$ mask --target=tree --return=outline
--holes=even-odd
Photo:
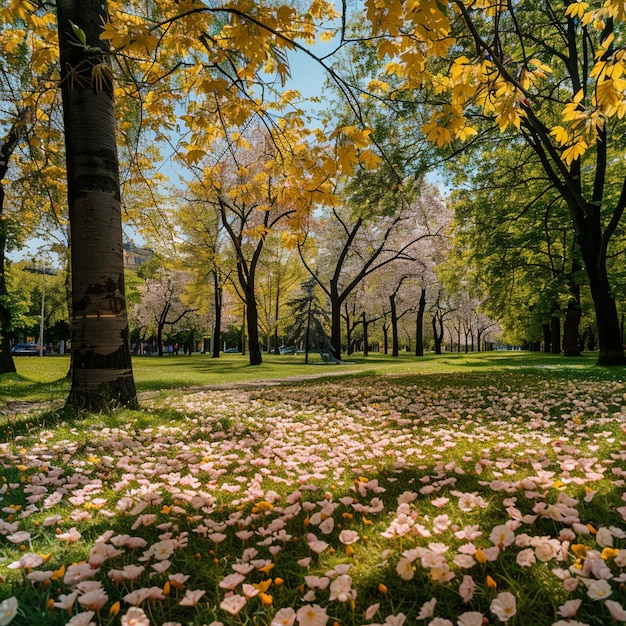
[[[316,255],[316,268],[310,259],[306,259],[306,248],[301,244],[299,249],[303,263],[329,298],[331,309],[331,342],[336,358],[341,359],[341,313],[343,304],[356,287],[368,276],[389,264],[402,260],[414,260],[416,244],[426,238],[434,236],[438,230],[431,231],[428,219],[428,202],[417,201],[409,206],[402,197],[394,215],[377,216],[372,212],[363,215],[349,205],[339,208],[333,208],[319,220],[312,233],[320,250]],[[424,198],[430,198],[430,193],[425,193]]]
[[[10,222],[4,214],[6,196],[5,192],[4,183],[9,166],[9,161],[19,141],[25,121],[26,112],[22,111],[13,119],[9,130],[0,147],[0,373],[16,372],[15,365],[11,353],[11,330],[12,314],[8,300],[9,294],[5,277],[6,263],[5,257],[9,235],[8,230]]]
[[[578,328],[582,311],[580,286],[584,276],[580,269],[580,252],[570,227],[568,212],[559,194],[545,174],[530,148],[503,142],[495,149],[492,141],[490,146],[480,146],[449,168],[454,171],[455,190],[451,195],[451,204],[456,213],[454,248],[447,274],[453,290],[460,287],[460,278],[467,282],[467,288],[483,302],[483,308],[502,320],[503,325],[510,330],[520,321],[519,308],[532,310],[524,343],[533,341],[541,325],[546,327],[544,343],[546,350],[561,353],[560,318],[565,311],[563,346],[566,356],[579,355]]]
[[[159,356],[163,356],[164,334],[165,328],[169,327],[171,335],[183,330],[181,323],[183,319],[195,312],[195,309],[187,305],[185,301],[185,293],[192,280],[189,274],[181,271],[163,269],[153,277],[149,278],[139,289],[141,296],[140,301],[135,307],[132,313],[138,327],[143,328],[145,333],[156,335],[157,352]]]
[[[200,186],[192,186],[189,191],[201,193],[201,197],[188,199],[180,208],[176,215],[178,223],[184,238],[183,249],[185,256],[184,263],[193,269],[198,277],[197,301],[201,310],[207,308],[206,303],[202,306],[200,294],[204,294],[203,283],[210,281],[213,295],[212,310],[213,315],[212,350],[212,358],[220,357],[224,287],[234,269],[223,252],[227,244],[225,231],[221,223],[220,215],[213,205],[203,200],[204,188]]]
[[[0,33],[0,56],[3,60],[0,70],[0,313],[0,373],[16,371],[10,350],[12,326],[12,313],[9,303],[10,299],[5,274],[7,253],[21,246],[36,224],[39,216],[31,209],[32,205],[39,206],[46,204],[41,185],[29,190],[30,206],[20,196],[20,192],[36,177],[37,167],[23,158],[36,152],[38,143],[50,138],[50,144],[54,143],[43,120],[50,119],[54,98],[44,87],[52,72],[47,62],[42,63],[43,57],[47,58],[42,38],[29,35],[25,27],[33,25],[31,19],[24,7],[12,6],[3,9]],[[37,123],[37,133],[32,131]]]
[[[301,264],[296,250],[291,246],[285,245],[282,233],[269,233],[266,237],[265,252],[260,260],[257,284],[257,297],[259,304],[259,326],[261,331],[265,336],[267,350],[270,351],[272,342],[276,354],[278,354],[280,345],[279,336],[284,328],[287,317],[286,312],[288,302],[294,290],[301,282],[304,270]]]
[[[291,312],[290,316],[291,322],[286,329],[286,333],[289,340],[295,346],[300,345],[304,346],[305,354],[305,363],[308,364],[310,348],[314,346],[320,351],[326,349],[325,343],[326,337],[324,326],[328,320],[328,315],[321,302],[316,289],[317,284],[314,278],[311,277],[300,285],[301,294],[288,301],[288,306]]]
[[[487,8],[482,4],[452,0],[410,10],[388,11],[385,3],[366,2],[367,13],[381,58],[388,57],[387,71],[403,79],[400,90],[407,98],[419,88],[421,97],[429,89],[439,103],[422,131],[434,142],[442,146],[454,142],[462,142],[487,126],[506,132],[516,132],[535,153],[545,173],[567,207],[580,250],[595,310],[600,346],[598,365],[625,364],[616,304],[607,267],[607,257],[626,206],[626,178],[623,162],[623,139],[626,99],[623,83],[623,50],[617,45],[626,20],[622,5],[616,1],[545,3],[539,1],[503,4]]]
[[[232,134],[222,143],[216,143],[212,156],[206,158],[203,169],[198,173],[199,179],[192,187],[194,195],[216,211],[232,248],[236,262],[236,280],[232,282],[245,306],[246,326],[248,336],[250,365],[258,365],[262,363],[259,329],[259,315],[257,286],[258,270],[268,237],[274,233],[284,233],[285,245],[294,245],[292,232],[298,230],[314,203],[331,200],[325,185],[312,180],[313,174],[306,169],[322,154],[322,147],[307,143],[308,133],[302,131],[297,123],[291,128],[288,120],[277,130],[253,124],[230,130]],[[284,230],[289,225],[289,232]]]
[[[99,411],[118,406],[136,408],[138,404],[131,363],[124,283],[119,173],[116,143],[113,75],[108,60],[108,45],[100,39],[107,18],[106,3],[100,0],[57,0],[57,13],[66,155],[71,248],[72,299],[71,339],[72,343],[72,384],[67,403],[72,408]]]

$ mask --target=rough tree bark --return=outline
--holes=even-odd
[[[57,0],[57,12],[67,169],[71,246],[72,298],[71,338],[72,344],[72,384],[67,404],[73,408],[94,411],[108,410],[117,406],[136,408],[138,404],[131,363],[124,280],[120,193],[112,72],[106,56],[106,46],[99,37],[107,17],[107,2],[102,0]],[[81,30],[86,44],[81,46]]]

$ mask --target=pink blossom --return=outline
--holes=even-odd
[[[561,605],[558,610],[558,613],[561,617],[570,618],[575,616],[583,600],[580,599],[566,601],[563,605]]]
[[[126,614],[122,616],[121,621],[122,626],[151,626],[150,621],[148,617],[142,609],[138,607],[131,607]]]
[[[414,577],[415,573],[415,569],[411,561],[407,558],[403,556],[399,560],[396,566],[396,571],[400,577],[404,580],[410,580]]]
[[[98,587],[80,595],[77,601],[84,607],[91,610],[98,611],[105,605],[108,600],[108,596],[102,587]]]
[[[84,580],[92,579],[99,573],[99,568],[93,568],[87,563],[76,563],[78,564],[73,564],[67,567],[63,580],[66,585],[73,586]]]
[[[459,567],[466,569],[469,569],[475,565],[476,563],[475,559],[471,555],[465,554],[458,554],[454,559],[453,563]]]
[[[110,539],[111,543],[119,547],[125,546],[131,549],[142,548],[147,545],[147,541],[140,537],[131,536],[127,535],[118,535]]]
[[[588,589],[587,593],[590,598],[594,600],[602,600],[608,597],[612,592],[612,587],[606,580],[602,579],[603,580],[594,580],[587,584]]]
[[[31,537],[30,533],[26,531],[20,531],[6,536],[6,539],[12,543],[17,544],[24,543],[30,541]]]
[[[490,541],[501,549],[510,545],[514,543],[515,539],[515,535],[511,529],[504,524],[493,527],[490,537]]]
[[[514,595],[509,592],[500,592],[491,603],[490,608],[491,612],[495,614],[501,622],[505,622],[516,614],[516,599]]]
[[[316,604],[314,605],[306,605],[299,608],[296,614],[296,617],[300,626],[325,626],[328,620],[328,616],[325,609]]]
[[[66,626],[96,626],[94,621],[92,623],[91,618],[95,615],[94,611],[86,611],[88,612],[79,613],[73,617],[67,622]]]
[[[330,593],[329,600],[337,600],[340,602],[346,602],[349,600],[356,598],[356,591],[352,589],[352,578],[346,574],[338,576],[338,577],[330,583]]]
[[[462,540],[464,539],[469,541],[473,541],[478,538],[484,534],[479,529],[479,525],[474,525],[472,526],[467,526],[460,531],[455,532],[456,537]]]
[[[41,571],[35,570],[26,575],[27,579],[33,582],[44,582],[50,580],[54,572],[52,571]]]
[[[339,539],[343,544],[348,545],[352,544],[359,540],[359,535],[356,531],[348,529],[343,529],[339,535]]]
[[[165,596],[162,589],[159,587],[154,586],[147,588],[141,588],[127,594],[123,598],[127,603],[136,606],[149,599],[156,600],[164,600]]]
[[[190,575],[186,575],[181,573],[175,573],[168,576],[169,581],[176,587],[182,588],[188,579],[189,579]]]
[[[205,590],[191,590],[187,589],[185,595],[179,603],[182,606],[195,606],[201,598],[206,592]]]
[[[317,554],[321,554],[329,545],[328,543],[321,540],[315,540],[308,543],[311,550]]]
[[[464,575],[461,583],[459,587],[459,592],[464,602],[469,603],[473,597],[475,589],[475,583],[472,577],[468,575]]]
[[[152,564],[151,567],[157,572],[161,574],[162,574],[171,566],[171,562],[169,559],[166,559],[162,560]]]
[[[396,615],[390,615],[386,617],[385,622],[385,626],[402,626],[406,620],[406,615],[403,613],[399,613]]]
[[[424,603],[421,608],[417,616],[417,620],[423,620],[430,617],[434,616],[434,611],[437,601],[436,597]]]
[[[458,626],[482,626],[484,617],[482,613],[473,611],[469,611],[459,615],[457,622]]]
[[[285,607],[278,610],[271,621],[269,626],[292,626],[296,618],[296,614],[293,608],[289,607]]]
[[[232,615],[237,615],[241,609],[245,606],[246,602],[246,597],[236,594],[224,598],[220,604],[220,608],[226,611]]]
[[[27,553],[22,556],[18,561],[11,563],[7,566],[10,569],[30,569],[35,568],[44,563],[44,559],[41,555],[32,553]]]
[[[446,505],[449,501],[449,498],[445,497],[440,497],[431,501],[431,504],[437,508],[441,508]]]
[[[238,573],[235,573],[228,575],[220,581],[219,586],[220,588],[228,590],[233,590],[247,578],[243,575]]]
[[[242,586],[242,590],[244,595],[246,599],[249,599],[257,596],[261,591],[252,584],[244,583]]]
[[[17,613],[19,607],[19,603],[15,595],[5,599],[0,603],[0,624],[4,626],[8,625],[14,618]]]
[[[609,611],[614,621],[626,621],[626,611],[620,603],[612,600],[606,600],[605,604]]]
[[[364,616],[366,620],[369,620],[373,618],[373,617],[378,611],[380,607],[380,603],[376,603],[371,605],[366,609]]]
[[[73,526],[69,531],[56,535],[56,538],[61,541],[66,541],[70,543],[74,543],[80,540],[81,536],[82,536],[80,532]]]
[[[88,561],[92,567],[98,567],[107,560],[116,556],[123,554],[123,551],[117,549],[113,546],[103,542],[98,542],[91,549]]]
[[[137,579],[145,570],[145,566],[140,565],[129,564],[121,570],[123,575],[125,579],[131,581]]]
[[[536,562],[535,553],[532,548],[527,548],[522,550],[517,554],[516,559],[517,564],[521,567],[530,567]]]
[[[325,589],[329,585],[330,581],[329,577],[325,576],[321,577],[310,575],[304,577],[305,582],[308,587],[312,589],[318,588],[319,589]]]
[[[326,534],[330,534],[332,531],[334,527],[334,520],[332,517],[328,517],[319,524],[319,528],[322,533]]]
[[[451,523],[451,522],[447,514],[443,514],[438,516],[434,518],[433,523],[433,527],[434,531],[438,534],[442,534],[447,531]]]
[[[60,594],[58,598],[54,603],[54,607],[64,610],[71,610],[78,596],[78,592],[73,592],[69,594]]]

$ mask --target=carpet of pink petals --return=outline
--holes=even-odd
[[[626,448],[621,436],[626,426],[626,387],[621,383],[567,382],[538,384],[526,389],[498,385],[418,383],[380,379],[233,391],[208,391],[158,400],[158,408],[173,408],[169,422],[146,426],[146,415],[121,426],[68,425],[61,441],[52,429],[0,444],[0,582],[0,624],[27,624],[39,610],[42,624],[156,626],[215,624],[269,626],[383,625],[478,626],[500,623],[541,626],[583,626],[626,622]]]

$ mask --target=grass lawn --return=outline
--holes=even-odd
[[[59,409],[68,390],[66,357],[19,358],[17,376],[0,376],[0,602],[0,625],[157,625],[351,626],[370,625],[480,626],[503,623],[520,626],[598,626],[626,622],[626,370],[593,367],[593,355],[572,359],[520,353],[412,357],[356,356],[340,366],[304,365],[302,357],[268,355],[262,367],[252,369],[241,355],[135,358],[133,364],[142,410],[72,418]]]

